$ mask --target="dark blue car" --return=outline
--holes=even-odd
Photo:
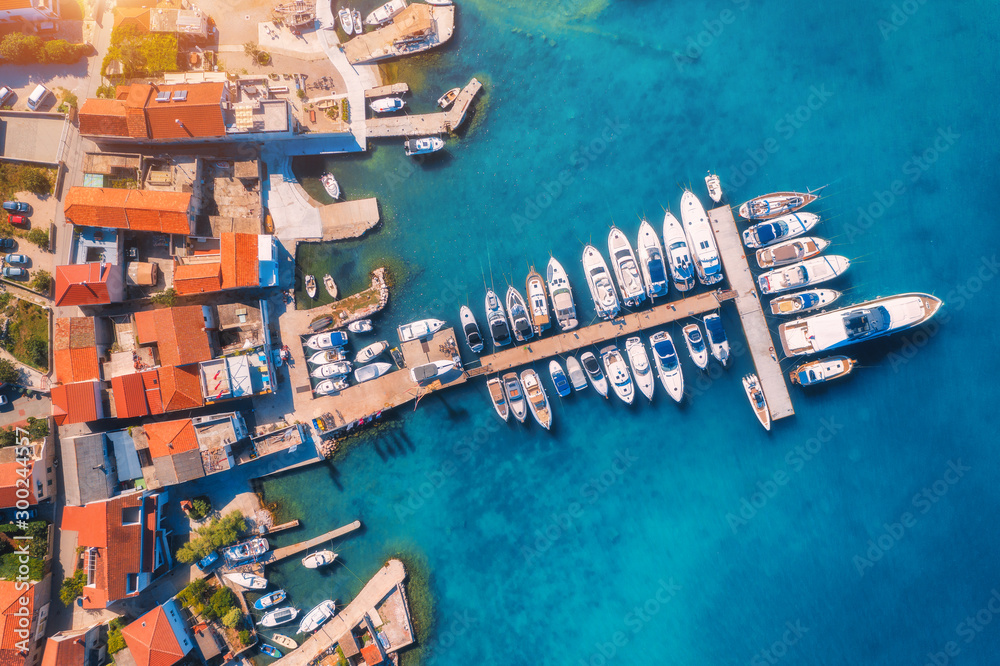
[[[27,213],[29,212],[30,208],[28,204],[24,202],[14,201],[7,201],[2,204],[3,209],[10,212]]]

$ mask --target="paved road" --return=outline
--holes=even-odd
[[[50,410],[50,402],[47,397],[35,392],[31,397],[25,397],[22,390],[13,386],[7,385],[0,388],[0,395],[8,398],[8,404],[0,406],[0,427],[5,427],[25,421],[28,417],[41,418],[49,417]]]

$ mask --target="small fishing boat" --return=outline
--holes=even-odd
[[[773,315],[795,315],[824,307],[833,303],[842,295],[839,291],[828,289],[813,289],[786,295],[775,298],[770,301],[770,308]]]
[[[771,246],[757,250],[756,257],[759,267],[763,269],[774,268],[804,260],[820,254],[830,245],[830,241],[825,239],[810,236],[783,241]]]
[[[456,87],[449,90],[437,100],[437,104],[442,109],[446,109],[452,105],[461,91],[461,87]]]
[[[855,360],[842,355],[807,362],[800,365],[790,372],[790,378],[793,383],[804,387],[822,383],[848,375],[852,372],[857,363]]]
[[[304,280],[306,291],[310,298],[316,299],[317,289],[317,284],[314,275],[306,275]]]
[[[588,377],[595,390],[605,398],[608,394],[608,383],[594,354],[589,351],[585,351],[581,356],[580,361]]]
[[[269,550],[269,543],[264,537],[259,537],[221,549],[226,561],[230,566],[234,566],[255,561]]]
[[[554,359],[549,362],[549,369],[550,377],[557,393],[561,397],[566,397],[572,392],[572,388],[561,366],[557,360]]]
[[[265,589],[268,584],[267,579],[252,574],[242,573],[233,573],[225,574],[225,578],[239,586],[248,589]]]
[[[390,21],[407,6],[406,0],[390,0],[390,1],[371,12],[365,19],[365,23],[369,25],[381,25]]]
[[[472,352],[477,353],[481,353],[484,347],[484,343],[477,322],[471,309],[467,306],[463,305],[460,309],[460,318],[467,344]]]
[[[707,368],[708,362],[708,353],[703,336],[697,324],[692,323],[683,327],[682,332],[684,339],[690,355],[696,366],[703,370]]]
[[[360,11],[355,8],[352,13],[354,32],[357,35],[361,35],[364,29],[364,25],[362,21],[362,17]]]
[[[358,352],[355,358],[355,364],[362,365],[370,362],[386,351],[389,345],[386,341],[380,341],[371,344],[365,347]]]
[[[517,290],[513,286],[509,286],[506,295],[506,306],[514,337],[519,342],[523,342],[533,337],[533,330],[530,323],[525,302],[523,298]]]
[[[520,378],[530,410],[537,423],[547,430],[551,429],[552,419],[552,414],[545,390],[542,386],[537,372],[532,369],[522,371]]]
[[[611,345],[601,350],[601,356],[607,376],[616,395],[626,404],[630,404],[634,401],[635,389],[628,368],[617,346]]]
[[[298,615],[299,610],[291,606],[279,608],[267,613],[263,616],[259,622],[260,625],[266,627],[275,627],[293,621]]]
[[[316,365],[325,365],[327,364],[345,360],[347,358],[341,349],[335,349],[337,350],[320,351],[315,353],[308,359],[309,363]]]
[[[419,384],[425,384],[449,374],[455,370],[460,369],[460,365],[454,360],[439,360],[415,366],[410,369],[410,375],[412,380]]]
[[[523,423],[527,415],[527,406],[521,385],[516,373],[511,372],[504,374],[502,378],[507,404],[515,417],[519,422]]]
[[[742,233],[743,243],[750,248],[764,248],[775,244],[779,242],[801,236],[816,226],[821,219],[818,215],[811,213],[794,213],[775,219],[758,223],[746,229]]]
[[[272,634],[272,640],[279,645],[290,650],[295,650],[299,645],[291,638],[281,634]]]
[[[317,396],[329,395],[348,388],[349,384],[342,378],[338,379],[327,379],[318,383],[314,391]]]
[[[546,278],[549,294],[552,304],[552,311],[561,330],[565,332],[574,329],[578,324],[576,309],[571,287],[564,269],[554,257],[550,257],[547,267]]]
[[[712,285],[724,279],[716,242],[706,210],[696,195],[685,189],[681,199],[681,217],[689,249],[692,254],[695,269],[701,282],[706,285]]]
[[[349,36],[354,33],[353,17],[350,9],[348,8],[344,7],[339,10],[338,15],[343,31]]]
[[[625,347],[636,385],[639,389],[650,401],[653,397],[655,382],[646,349],[639,337],[627,338]]]
[[[323,316],[313,321],[309,326],[310,330],[314,332],[323,330],[332,324],[333,320],[332,316]]]
[[[683,399],[684,387],[683,374],[675,346],[669,333],[660,331],[650,336],[650,343],[653,350],[653,354],[657,369],[657,373],[664,388],[673,399],[679,403]]]
[[[330,550],[324,549],[308,555],[302,559],[302,563],[305,568],[314,569],[333,563],[338,555]]]
[[[430,137],[421,137],[413,139],[409,139],[404,142],[404,151],[407,156],[411,156],[427,154],[437,152],[443,149],[445,145],[445,141],[435,135]]]
[[[499,298],[492,289],[486,289],[485,306],[489,330],[495,347],[504,346],[511,343],[511,335],[503,306]]]
[[[348,337],[345,333],[338,331],[332,331],[315,335],[309,338],[306,342],[306,347],[318,351],[333,349],[335,347],[341,347],[346,345],[348,341]]]
[[[449,6],[453,4],[453,0],[425,0],[426,4],[436,6]]]
[[[721,186],[721,182],[718,176],[709,171],[707,176],[705,178],[706,185],[709,195],[713,202],[720,203],[723,195]]]
[[[663,249],[659,239],[653,227],[646,219],[642,219],[639,229],[637,248],[638,262],[641,270],[647,296],[652,300],[667,295],[669,283],[663,256]]]
[[[445,325],[444,321],[436,319],[424,319],[402,325],[397,328],[398,335],[401,342],[426,338],[431,336]]]
[[[843,274],[850,267],[850,260],[846,257],[839,255],[827,255],[814,257],[799,263],[772,270],[762,274],[757,277],[759,288],[763,294],[774,294],[790,290],[819,284],[833,279]]]
[[[331,172],[325,172],[320,179],[321,183],[329,196],[335,200],[339,200],[341,193],[339,183]]]
[[[405,105],[405,101],[398,97],[379,98],[370,103],[370,108],[376,113],[389,113],[399,111],[403,109]]]
[[[311,633],[315,631],[327,621],[335,615],[336,611],[335,603],[331,600],[327,600],[322,602],[308,612],[303,618],[298,627],[297,633]]]
[[[279,659],[283,656],[281,651],[274,647],[266,643],[261,642],[259,646],[261,652],[275,659]]]
[[[404,368],[406,365],[405,360],[401,352],[398,347],[392,347],[389,351],[391,357],[396,364],[400,369]]]
[[[254,602],[253,607],[257,610],[265,610],[280,603],[285,600],[287,596],[285,591],[282,589],[277,590],[277,591],[261,596]]]
[[[758,419],[763,427],[769,431],[771,426],[771,419],[765,397],[760,385],[757,375],[752,373],[743,377],[742,382],[749,401]]]
[[[616,276],[623,302],[626,306],[635,307],[641,304],[646,298],[645,289],[635,255],[624,233],[616,227],[613,226],[609,232],[608,243],[611,264]]]
[[[712,313],[704,317],[703,321],[712,355],[720,363],[725,367],[728,362],[730,354],[730,347],[722,321],[721,316],[716,313]]]
[[[740,216],[748,220],[766,220],[799,210],[818,198],[812,191],[806,193],[790,192],[777,192],[761,196],[750,200],[742,204],[738,210]]]
[[[363,383],[377,378],[391,371],[393,365],[383,362],[378,362],[365,365],[354,371],[354,378],[357,383]]]
[[[690,291],[695,285],[695,273],[683,228],[672,213],[668,211],[664,215],[663,232],[663,240],[666,251],[666,255],[673,282],[677,289],[682,292]]]
[[[326,273],[323,278],[324,285],[326,290],[331,297],[331,298],[336,299],[338,294],[338,289],[331,275]]]
[[[621,311],[617,293],[611,279],[610,271],[602,255],[594,246],[587,244],[583,252],[583,266],[594,302],[598,317],[604,319],[612,319]]]
[[[348,331],[355,333],[365,333],[370,332],[374,329],[370,319],[362,319],[351,323],[347,327]]]
[[[499,378],[495,377],[487,380],[487,388],[494,408],[498,416],[506,422],[509,416],[509,409],[504,392],[503,384]]]
[[[587,379],[583,369],[578,360],[573,356],[567,356],[566,361],[567,372],[571,383],[575,391],[579,391],[584,390],[587,386]]]
[[[550,327],[550,321],[548,305],[548,299],[544,281],[541,276],[532,265],[526,280],[526,290],[528,305],[528,310],[534,333],[540,336],[542,332]]]
[[[316,368],[311,372],[311,376],[318,379],[325,379],[345,376],[351,372],[352,366],[350,362],[346,361],[339,361],[333,363],[325,364]]]

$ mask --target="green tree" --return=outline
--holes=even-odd
[[[237,510],[224,516],[214,518],[210,523],[195,531],[195,535],[177,551],[176,556],[180,562],[189,564],[198,561],[217,549],[235,543],[246,527],[242,514]]]
[[[49,430],[48,420],[43,418],[28,417],[27,419],[29,440],[36,441],[48,436]]]
[[[238,632],[238,637],[242,645],[246,646],[250,645],[252,639],[252,635],[249,631],[244,629]]]
[[[211,505],[204,499],[197,498],[192,501],[192,507],[189,514],[194,520],[200,520],[208,516],[211,511]]]
[[[77,570],[72,577],[64,578],[61,584],[60,593],[60,599],[65,607],[70,607],[73,603],[82,593],[83,586],[86,582],[86,573],[82,570]]]
[[[45,170],[35,167],[25,167],[17,174],[16,181],[16,185],[18,189],[28,191],[40,195],[46,195],[51,193],[52,189],[52,184]]]
[[[109,632],[107,644],[107,650],[109,654],[114,654],[120,651],[126,647],[124,639],[120,631],[116,631],[112,632]]]
[[[164,305],[172,307],[176,301],[177,291],[172,287],[152,296],[151,299],[152,303],[160,305]]]
[[[0,42],[0,58],[15,64],[29,64],[41,62],[43,56],[43,41],[38,36],[25,34],[18,32],[13,32],[6,35]]]
[[[80,44],[74,44],[62,39],[56,39],[44,43],[41,55],[45,63],[62,64],[72,64],[78,61],[84,54],[87,49],[86,45]]]
[[[241,610],[237,608],[231,608],[222,618],[222,622],[226,627],[233,628],[237,627],[243,620],[243,614]]]
[[[220,587],[211,597],[209,603],[216,617],[224,618],[230,611],[235,609],[237,601],[233,592],[228,587]]]
[[[0,358],[0,382],[5,383],[16,383],[20,378],[20,371],[9,359]]]
[[[30,287],[36,291],[42,293],[48,293],[52,283],[52,278],[51,274],[43,270],[38,270],[34,272],[32,281]]]

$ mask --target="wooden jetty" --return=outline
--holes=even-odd
[[[444,134],[454,131],[463,123],[473,100],[482,88],[481,82],[474,77],[462,90],[449,110],[435,113],[370,118],[366,122],[366,130],[368,138],[391,137],[408,137]]]
[[[407,94],[411,91],[406,81],[392,84],[380,86],[365,90],[365,98],[370,99],[385,96],[395,96]]]
[[[339,528],[330,531],[308,540],[299,543],[269,551],[268,556],[258,562],[261,564],[273,564],[287,558],[309,550],[328,541],[344,536],[361,528],[361,521],[357,520],[349,524]]]
[[[298,527],[300,525],[300,521],[297,519],[278,525],[272,526],[268,528],[267,533],[268,535],[277,533],[278,532]]]
[[[773,421],[793,415],[794,411],[785,378],[779,363],[774,342],[766,321],[756,283],[750,270],[742,240],[730,207],[722,206],[709,211],[709,217],[721,256],[725,274],[735,294],[735,303],[768,407]]]
[[[319,207],[322,235],[322,240],[329,241],[350,239],[360,237],[379,223],[380,217],[377,200],[373,197],[363,199],[339,202]]]

